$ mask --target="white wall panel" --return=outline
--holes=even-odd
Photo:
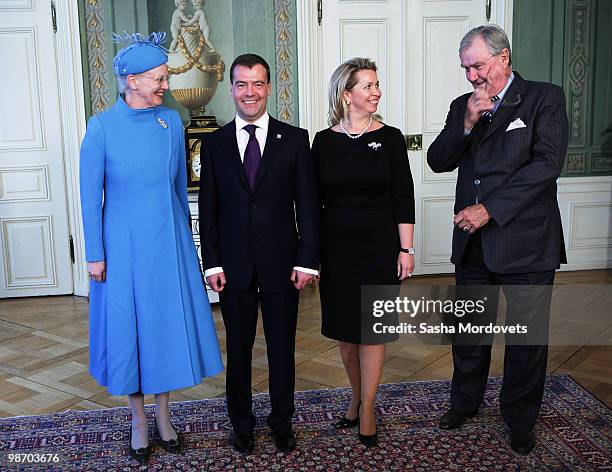
[[[608,248],[612,246],[611,216],[612,212],[612,204],[609,202],[594,202],[590,203],[570,203],[570,235],[568,249],[585,248]]]
[[[49,200],[49,188],[48,181],[47,166],[34,166],[36,167],[8,168],[0,168],[0,203],[12,201],[14,202],[40,200]]]
[[[376,62],[378,69],[378,76],[383,93],[383,97],[379,105],[379,112],[383,117],[388,116],[388,111],[387,102],[385,99],[385,92],[389,90],[387,77],[388,65],[388,46],[389,42],[388,31],[388,22],[386,18],[379,19],[342,19],[340,22],[340,40],[341,48],[340,53],[342,62],[354,57],[368,57]]]
[[[561,270],[583,270],[608,268],[612,267],[612,177],[608,176],[596,177],[561,178],[558,183],[558,199],[562,220],[568,263],[561,266]]]
[[[19,11],[32,10],[33,6],[32,0],[0,0],[0,11],[4,10]]]
[[[420,227],[422,244],[421,265],[442,264],[446,265],[449,262],[452,248],[451,243],[451,238],[453,227],[452,221],[454,200],[454,196],[446,196],[442,197],[430,197],[421,199],[422,209],[422,224],[417,226]]]
[[[3,248],[3,257],[5,265],[6,281],[6,289],[39,286],[56,286],[56,280],[52,241],[51,222],[51,217],[40,217],[38,218],[17,218],[0,220],[4,243]]]
[[[40,149],[44,148],[42,126],[41,122],[42,108],[40,101],[40,83],[38,75],[36,43],[36,32],[34,27],[28,28],[0,29],[0,51],[3,51],[2,58],[2,83],[0,89],[0,101],[7,110],[12,110],[11,116],[4,116],[0,123],[0,151],[23,149]]]
[[[458,46],[462,37],[470,28],[470,17],[426,18],[424,20],[424,85],[425,89],[423,127],[423,133],[431,133],[438,132],[443,128],[450,103],[458,96],[468,91],[467,83],[463,71],[458,65]]]

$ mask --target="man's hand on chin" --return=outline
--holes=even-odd
[[[490,219],[490,216],[484,205],[480,203],[466,207],[454,216],[454,225],[459,227],[461,229],[472,234],[477,230],[487,224]]]

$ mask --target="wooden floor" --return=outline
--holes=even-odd
[[[88,299],[70,296],[8,299],[0,301],[0,416],[31,415],[74,409],[92,409],[125,405],[127,398],[110,396],[88,375]],[[568,373],[606,404],[612,407],[612,348],[609,343],[612,333],[612,270],[563,273],[557,275],[555,293],[562,294],[554,300],[562,307],[575,306],[574,315],[560,320],[551,328],[564,335],[578,334],[580,341],[577,345],[550,346],[548,372]],[[296,346],[296,389],[302,390],[348,386],[336,343],[320,335],[320,308],[317,288],[309,288],[302,291]],[[447,379],[452,376],[452,361],[449,346],[415,346],[400,340],[388,345],[383,383],[420,380]],[[224,379],[221,374],[195,387],[172,393],[171,400],[188,400],[224,396]],[[265,345],[260,324],[253,355],[253,392],[267,391],[267,365]],[[406,283],[442,285],[453,284],[453,278],[446,276],[413,278]],[[503,362],[503,347],[495,346],[490,375],[501,375]],[[598,314],[594,321],[575,316],[584,302],[591,304]],[[224,331],[218,307],[214,308],[214,316],[220,340],[224,350]]]

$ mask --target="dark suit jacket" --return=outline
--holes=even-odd
[[[236,137],[235,120],[229,123],[219,130],[206,136],[202,144],[202,168],[199,198],[199,212],[202,256],[205,269],[222,266],[227,279],[227,290],[244,290],[250,285],[255,270],[260,286],[267,291],[280,291],[290,288],[290,275],[294,266],[319,269],[319,218],[316,181],[309,146],[308,132],[270,117],[268,132],[254,193],[250,190],[240,157]]]
[[[560,215],[558,207],[556,181],[563,167],[568,143],[568,124],[563,89],[552,84],[526,81],[515,71],[515,77],[495,114],[492,122],[487,129],[480,121],[466,138],[463,123],[469,94],[458,97],[451,104],[444,129],[428,149],[427,161],[434,172],[449,172],[459,167],[454,214],[478,201],[483,204],[491,216],[491,220],[480,229],[484,261],[490,270],[497,273],[520,273],[555,269],[566,261]],[[459,264],[470,235],[455,226],[451,262]],[[507,131],[508,125],[520,118],[525,126]]]

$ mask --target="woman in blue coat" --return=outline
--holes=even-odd
[[[137,34],[124,38],[131,44],[118,52],[113,63],[121,93],[112,109],[91,117],[81,149],[80,175],[82,211],[90,286],[90,373],[113,395],[128,395],[132,413],[130,455],[142,464],[146,463],[150,452],[147,434],[147,419],[144,408],[144,394],[155,394],[155,418],[161,445],[167,451],[177,453],[180,447],[178,434],[170,422],[168,403],[170,391],[199,384],[203,378],[219,373],[223,368],[215,329],[190,228],[190,214],[188,205],[183,124],[177,112],[161,105],[163,95],[168,89],[168,71],[166,50],[160,46],[166,33],[154,33],[147,39]]]

